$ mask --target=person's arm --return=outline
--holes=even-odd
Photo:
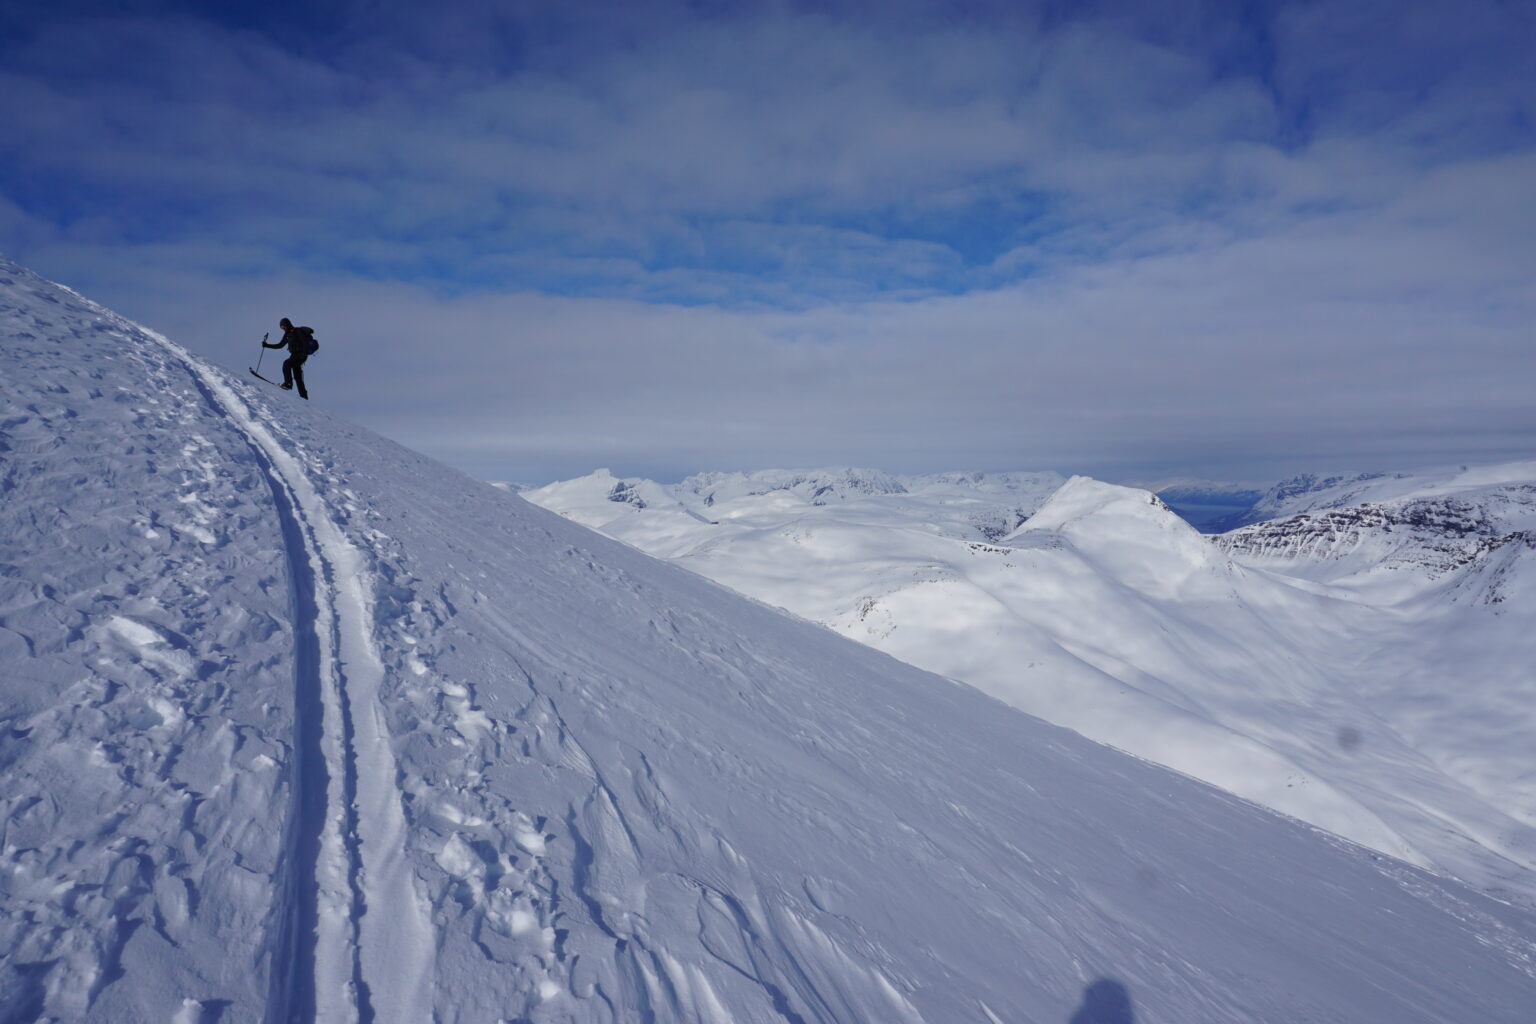
[[[262,342],[262,348],[273,349],[279,349],[284,347],[284,341],[280,339],[280,340],[274,343],[268,343],[266,340],[266,335]]]

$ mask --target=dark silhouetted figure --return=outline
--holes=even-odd
[[[1112,979],[1100,978],[1088,985],[1084,992],[1082,1005],[1071,1018],[1069,1024],[1137,1024],[1128,992],[1122,984]]]
[[[315,347],[312,328],[306,327],[295,327],[289,318],[285,317],[280,320],[280,326],[284,332],[282,338],[274,343],[263,342],[263,347],[271,349],[288,348],[289,355],[282,364],[284,381],[281,386],[285,389],[293,389],[296,385],[300,398],[308,398],[302,371],[303,365]]]

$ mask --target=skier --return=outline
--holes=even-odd
[[[290,354],[282,365],[284,381],[281,387],[290,391],[296,383],[300,397],[307,400],[308,396],[303,377],[302,366],[315,347],[312,329],[306,326],[295,327],[289,318],[283,317],[279,325],[284,331],[282,338],[274,343],[262,342],[264,348],[273,349],[287,348]]]

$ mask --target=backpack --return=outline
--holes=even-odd
[[[318,352],[320,346],[318,342],[314,337],[313,329],[306,327],[301,327],[296,329],[308,335],[309,341],[307,355],[313,355]]]

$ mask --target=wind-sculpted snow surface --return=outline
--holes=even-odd
[[[1144,1021],[1524,1022],[1536,995],[1532,916],[1036,720],[607,540],[284,396],[243,382],[15,267],[0,263],[0,325],[11,370],[0,385],[5,494],[0,775],[0,1020],[197,1021],[1069,1021],[1093,993],[1123,992]]]

